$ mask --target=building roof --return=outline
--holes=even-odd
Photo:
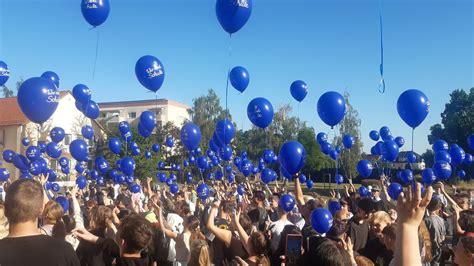
[[[9,98],[0,98],[0,126],[19,125],[23,125],[29,123],[30,121],[22,112],[19,106],[17,101],[17,97],[11,97]],[[68,94],[72,93],[69,91],[60,91],[60,96],[61,98]]]
[[[140,106],[161,105],[171,105],[187,109],[191,109],[191,107],[185,104],[184,104],[174,101],[166,99],[152,99],[150,100],[144,100],[128,101],[108,102],[98,103],[99,107],[102,108],[120,108],[125,107]]]

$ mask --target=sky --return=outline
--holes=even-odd
[[[165,81],[157,96],[192,105],[192,99],[207,93],[207,89],[214,89],[224,103],[227,70],[229,66],[243,65],[250,72],[250,85],[243,94],[229,88],[229,108],[237,127],[247,129],[251,126],[246,114],[247,102],[256,97],[265,97],[277,108],[284,104],[291,104],[294,114],[318,131],[329,132],[330,137],[335,134],[318,116],[316,106],[318,98],[326,91],[349,92],[351,105],[359,112],[364,150],[368,152],[375,143],[368,138],[370,130],[388,126],[394,136],[404,136],[407,143],[404,149],[411,147],[411,129],[399,117],[396,108],[397,97],[406,89],[416,88],[424,92],[432,103],[428,117],[415,131],[414,148],[420,154],[430,146],[427,140],[430,126],[441,121],[440,115],[449,99],[449,93],[455,89],[467,90],[474,86],[473,0],[263,0],[253,1],[253,11],[248,23],[232,37],[232,57],[229,57],[229,37],[216,20],[215,0],[111,0],[111,11],[106,23],[93,30],[82,17],[79,0],[0,0],[0,59],[8,64],[12,74],[6,85],[13,88],[20,77],[25,79],[36,76],[48,70],[56,72],[60,77],[60,89],[67,90],[79,83],[87,84],[93,91],[92,97],[96,102],[153,99],[154,95],[141,86],[135,77],[134,68],[136,61],[143,55],[154,55],[162,61],[165,69]],[[379,10],[382,10],[384,25],[384,65],[386,93],[378,93],[380,55]],[[299,106],[289,93],[290,84],[299,78],[308,84],[308,95]],[[94,79],[93,73],[98,33],[99,48]]]

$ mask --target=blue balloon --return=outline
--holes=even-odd
[[[25,154],[27,158],[31,161],[35,161],[40,158],[41,154],[40,150],[35,146],[29,146],[26,151]]]
[[[119,154],[121,151],[121,144],[120,139],[116,138],[111,138],[110,140],[109,138],[108,145],[109,149],[115,154]]]
[[[405,139],[403,137],[399,136],[395,138],[395,142],[396,142],[399,148],[403,147],[405,143]]]
[[[409,89],[402,93],[399,97],[397,103],[397,110],[399,115],[406,124],[413,128],[418,127],[424,120],[428,114],[430,107],[430,103],[428,99],[424,93],[418,90],[414,89]]]
[[[82,103],[77,101],[75,101],[75,105],[77,109],[78,110],[82,113],[84,113],[84,106],[87,102],[86,103]]]
[[[326,233],[331,229],[333,222],[333,218],[329,210],[322,208],[317,208],[312,212],[311,217],[311,221],[313,229],[320,234],[322,234]]]
[[[338,200],[330,200],[328,203],[328,208],[331,214],[334,215],[337,213],[335,212],[342,210],[341,205]]]
[[[172,136],[168,136],[165,141],[166,146],[168,146],[170,148],[174,146],[174,141]]]
[[[320,144],[321,148],[321,150],[325,155],[329,155],[332,150],[331,144],[328,143],[328,142],[324,142]]]
[[[337,160],[339,155],[336,150],[331,150],[329,153],[329,157],[334,160],[336,161]]]
[[[307,179],[309,180],[306,180],[306,186],[309,188],[307,189],[312,189],[314,183],[313,182],[311,179]]]
[[[126,121],[121,121],[119,124],[119,131],[120,131],[122,135],[127,133],[130,132],[130,124]]]
[[[91,170],[89,174],[92,179],[98,179],[96,178],[100,175],[99,174],[96,170]]]
[[[371,130],[373,131],[370,131],[369,135],[372,140],[374,141],[378,141],[380,137],[379,132],[375,130]]]
[[[365,177],[369,177],[372,173],[373,167],[370,161],[366,160],[360,160],[357,165],[357,170],[361,176]]]
[[[368,187],[362,186],[360,188],[359,186],[358,192],[361,197],[367,197],[369,194],[369,192],[367,188]]]
[[[143,111],[140,116],[140,120],[139,120],[144,127],[149,131],[153,131],[156,125],[156,114],[150,111]]]
[[[336,154],[340,154],[342,151],[342,150],[341,146],[337,146],[334,150],[338,153]]]
[[[87,179],[83,176],[78,176],[80,177],[77,177],[76,181],[76,185],[77,185],[79,189],[84,189],[86,187],[87,183]]]
[[[117,174],[114,179],[114,183],[118,184],[122,184],[124,183],[126,178],[125,177],[125,176],[121,174]]]
[[[52,190],[55,192],[59,192],[60,188],[59,184],[55,183],[52,183],[51,187],[51,191]]]
[[[465,157],[465,153],[463,149],[461,147],[452,145],[449,150],[449,153],[451,156],[452,161],[450,162],[454,165],[458,165],[462,163],[464,161]]]
[[[260,177],[263,183],[267,184],[273,181],[273,176],[277,174],[271,169],[267,168],[266,168],[264,169],[263,169]]]
[[[355,140],[353,136],[349,134],[345,134],[347,135],[344,135],[343,139],[343,143],[344,145],[347,149],[351,149],[355,142]]]
[[[243,186],[239,184],[237,188],[237,193],[241,196],[243,196],[245,194],[245,190],[244,186]]]
[[[470,134],[467,139],[468,146],[469,146],[471,150],[474,150],[474,134]]]
[[[158,153],[160,150],[160,146],[157,144],[153,144],[152,147],[153,152]]]
[[[60,204],[62,208],[64,213],[66,214],[69,210],[69,201],[66,197],[62,196],[58,196],[55,200],[58,204]],[[60,190],[56,191],[54,190],[54,186],[53,189],[53,191],[57,192]],[[53,185],[55,184],[57,185],[59,184],[54,183]]]
[[[56,88],[59,88],[59,77],[55,72],[51,71],[45,71],[41,76],[41,77],[49,80],[55,84]]]
[[[225,166],[225,170],[227,173],[231,173],[232,171],[232,166],[231,165],[227,165]]]
[[[390,162],[392,162],[396,160],[398,156],[399,152],[399,147],[395,141],[389,140],[385,140],[382,147],[382,155],[384,159]]]
[[[243,159],[240,165],[240,170],[245,177],[248,177],[250,174],[253,168],[253,166],[251,162],[247,159]]]
[[[79,173],[83,173],[85,169],[84,168],[81,164],[79,164],[79,163],[75,165],[75,170]]]
[[[290,92],[292,96],[296,101],[301,102],[306,96],[308,91],[307,86],[307,85],[304,81],[300,80],[297,80],[293,82],[290,87]]]
[[[323,143],[327,143],[328,138],[326,133],[322,132],[321,132],[317,134],[316,139],[318,143],[318,144],[322,145]]]
[[[96,119],[99,117],[100,111],[98,104],[92,100],[89,101],[83,105],[83,112],[85,116],[91,119]]]
[[[304,148],[302,144],[296,141],[286,141],[282,146],[279,153],[280,162],[282,167],[287,170],[290,175],[294,175],[300,171],[303,167],[306,159],[306,153]]]
[[[221,169],[218,169],[215,174],[215,176],[216,180],[220,180],[219,181],[223,179],[224,175],[224,174]]]
[[[388,194],[392,200],[398,200],[398,198],[401,192],[403,192],[403,187],[398,183],[391,183],[388,188]]]
[[[60,148],[58,147],[57,143],[53,142],[51,142],[47,144],[47,154],[52,158],[56,159],[60,157],[62,152]]]
[[[199,145],[201,138],[201,132],[199,126],[191,122],[185,123],[182,128],[180,134],[182,144],[190,151],[195,149],[199,147]]]
[[[75,139],[77,140],[72,141],[69,147],[70,154],[71,154],[74,159],[80,162],[84,162],[87,161],[88,152],[87,145],[84,141],[80,139]]]
[[[150,135],[151,137],[152,132],[145,128],[145,127],[140,121],[138,124],[138,131],[139,135],[140,135],[145,138],[149,137]]]
[[[265,163],[269,163],[268,164],[273,162],[273,159],[275,155],[273,151],[268,149],[267,149],[265,150],[264,151],[263,158]]]
[[[450,154],[448,152],[444,151],[439,151],[435,153],[434,161],[444,161],[448,163],[451,163],[452,159]]]
[[[179,188],[177,184],[171,184],[169,188],[170,192],[173,194],[175,194],[179,192]]]
[[[13,157],[17,154],[14,151],[10,150],[4,150],[2,156],[4,161],[9,162],[7,163],[12,163],[13,159]]]
[[[96,27],[100,25],[105,22],[108,16],[110,11],[110,7],[109,0],[82,0],[81,5],[81,11],[84,18],[91,26]]]
[[[152,157],[152,153],[150,151],[146,151],[144,154],[144,155],[146,159],[150,159]]]
[[[247,115],[250,121],[256,126],[260,128],[264,128],[268,127],[271,123],[273,119],[274,112],[272,104],[266,99],[261,97],[258,97],[249,102],[247,109]]]
[[[217,0],[216,5],[216,15],[219,22],[223,29],[230,34],[232,34],[240,30],[246,23],[250,17],[252,10],[252,0]]]
[[[441,151],[447,151],[449,150],[449,146],[447,142],[441,139],[438,139],[433,143],[432,148],[435,153]]]
[[[417,158],[414,152],[410,151],[406,153],[406,158],[409,164],[410,163],[415,163],[417,162]]]
[[[232,184],[235,180],[235,174],[233,173],[229,175],[228,178],[228,183]]]
[[[21,173],[21,176],[20,174],[19,179],[30,179],[33,177],[27,173]],[[1,182],[1,177],[0,180]]]
[[[54,127],[50,132],[50,137],[53,142],[57,143],[61,142],[64,138],[65,136],[65,132],[63,128],[59,127]]]
[[[341,174],[337,174],[335,177],[335,183],[338,184],[342,184],[344,179],[344,178]]]
[[[303,174],[302,173],[299,177],[300,184],[301,183],[307,182],[306,181],[307,179],[305,175]]]
[[[77,102],[84,104],[91,100],[91,91],[86,85],[82,84],[78,84],[73,87],[73,91],[72,92],[73,96]]]
[[[452,172],[451,166],[448,162],[442,161],[437,161],[433,166],[433,172],[435,176],[441,180],[445,180],[449,178],[451,175],[453,171]]]
[[[93,138],[94,136],[94,130],[91,126],[87,125],[86,125],[81,128],[81,132],[84,138],[89,139],[89,140]]]
[[[237,90],[242,93],[248,86],[250,77],[248,72],[244,67],[240,66],[236,66],[230,71],[229,75],[229,79],[232,86]]]
[[[200,183],[202,184],[199,184],[196,190],[197,192],[197,196],[202,200],[206,200],[208,198],[209,194],[209,190],[208,186],[204,183]]]
[[[199,169],[204,170],[208,168],[208,161],[206,156],[200,156],[197,158],[197,162]]]
[[[27,171],[28,169],[29,163],[26,157],[20,154],[15,154],[13,158],[12,162],[16,168],[20,169],[18,170],[23,170]]]
[[[228,161],[232,159],[232,153],[233,151],[231,147],[229,146],[224,146],[226,147],[222,148],[222,159],[225,159],[223,160]]]
[[[8,180],[10,176],[10,173],[8,169],[4,168],[0,168],[0,181],[3,181],[4,182]]]
[[[8,80],[10,75],[10,71],[6,63],[2,61],[0,61],[0,86],[3,86]]]
[[[216,124],[216,131],[215,129],[216,136],[220,142],[224,143],[226,145],[230,144],[232,140],[235,136],[235,129],[233,124],[230,120],[226,119],[222,119],[224,120],[219,120]]]
[[[160,182],[162,183],[166,182],[167,178],[165,173],[160,172],[160,173],[157,174]]]
[[[29,164],[29,169],[28,169],[31,174],[36,176],[41,174],[43,172],[43,168],[40,162],[38,161],[34,161]]]
[[[467,153],[465,155],[464,163],[467,165],[471,165],[473,161],[473,156],[471,154]]]
[[[17,100],[22,111],[28,119],[35,123],[42,124],[50,118],[56,110],[59,102],[59,93],[55,85],[49,80],[39,77],[34,77],[23,82],[18,91]]]
[[[97,165],[97,167],[101,173],[102,174],[104,175],[105,174],[109,171],[109,167],[110,167],[108,162],[106,161],[108,160],[102,159],[104,160],[100,160],[100,161]]]
[[[283,194],[280,198],[279,203],[279,207],[286,212],[291,212],[294,208],[296,204],[295,198],[292,196],[288,194]]]
[[[134,184],[130,186],[130,191],[133,193],[138,193],[142,190],[141,189],[140,185],[136,184]]]
[[[344,117],[346,110],[346,103],[344,97],[339,93],[332,91],[330,91],[323,94],[319,99],[317,105],[317,110],[320,117],[323,122],[332,127],[338,124]]]
[[[463,170],[459,170],[457,174],[459,178],[460,177],[462,179],[464,179],[466,176],[466,172]]]
[[[405,184],[409,184],[410,183],[414,180],[413,173],[410,169],[403,169],[401,172],[401,179]]]
[[[159,59],[153,56],[149,55],[145,55],[139,59],[136,63],[135,68],[135,73],[138,80],[141,84],[143,86],[149,90],[156,93],[161,87],[164,81],[165,74],[163,65]]]
[[[21,142],[22,142],[23,146],[28,146],[30,144],[30,140],[29,139],[25,137],[26,138],[23,138]]]
[[[391,134],[390,129],[386,126],[382,126],[384,127],[380,128],[379,132],[380,134],[380,138],[381,136],[382,140],[384,140],[388,137],[392,135]]]

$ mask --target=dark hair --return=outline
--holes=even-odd
[[[265,199],[265,195],[263,191],[255,191],[254,194],[254,199],[256,199],[260,201],[264,201]]]
[[[269,246],[268,245],[269,241],[267,240],[265,236],[262,232],[256,231],[251,234],[249,238],[249,241],[253,250],[257,257],[257,265],[270,265],[270,263],[268,257],[267,258],[268,250]]]
[[[9,223],[13,225],[18,223],[34,221],[37,219],[41,212],[43,205],[43,189],[41,185],[38,181],[31,179],[21,179],[12,183],[8,188],[6,192],[5,203],[4,205],[5,209],[5,215],[8,219]]]
[[[437,210],[441,209],[442,205],[442,204],[438,197],[432,197],[431,201],[430,202],[427,207],[428,211],[433,212]]]
[[[319,237],[313,237],[314,241],[310,243],[309,250],[305,254],[305,265],[314,265],[337,266],[341,266],[352,265],[350,257],[347,251],[344,250],[341,245],[340,245],[335,242],[325,238]]]
[[[346,223],[344,223],[340,220],[338,219],[334,219],[333,222],[333,224],[329,231],[328,231],[326,235],[329,239],[336,240],[340,238],[346,231]]]
[[[280,235],[280,239],[278,247],[276,251],[273,255],[274,258],[279,258],[280,256],[285,255],[285,254],[287,235],[292,234],[302,235],[300,230],[297,226],[293,225],[286,225],[282,231]],[[274,261],[276,259],[272,260]]]
[[[365,213],[369,214],[373,212],[374,210],[374,208],[372,200],[369,198],[360,198],[358,201],[357,205],[359,209],[363,210]]]
[[[385,238],[386,237],[390,238],[392,240],[396,240],[397,224],[393,223],[395,224],[390,224],[385,227],[382,231],[382,235],[383,234]]]
[[[474,237],[472,237],[464,236],[459,239],[459,241],[462,245],[466,252],[470,253],[474,253]]]
[[[244,213],[240,215],[239,222],[243,229],[249,234],[252,228],[252,222],[250,218],[247,214]]]
[[[468,209],[470,210],[465,210],[460,212],[459,219],[458,223],[462,230],[465,230],[463,231],[474,233],[474,209]]]
[[[125,243],[125,252],[133,253],[140,252],[150,244],[153,234],[150,223],[142,216],[138,214],[130,214],[121,223],[119,231],[120,237]]]

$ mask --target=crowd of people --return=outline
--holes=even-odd
[[[46,175],[38,179],[22,179],[3,184],[5,193],[0,206],[0,266],[41,265],[156,265],[160,266],[257,265],[426,265],[442,265],[454,263],[461,266],[474,264],[474,211],[472,207],[474,191],[455,191],[449,195],[441,182],[425,188],[418,184],[406,187],[395,202],[389,198],[384,181],[371,187],[369,197],[360,197],[351,183],[340,192],[332,191],[329,199],[312,192],[304,194],[298,178],[294,178],[293,183],[268,186],[256,181],[242,182],[246,189],[246,193],[238,193],[236,183],[213,181],[209,184],[211,192],[207,199],[200,199],[196,192],[196,184],[181,185],[179,193],[171,194],[166,184],[155,182],[149,178],[141,184],[141,191],[133,194],[127,187],[111,184],[101,187],[92,182],[84,190],[74,187],[53,195],[45,189]],[[332,224],[328,232],[321,234],[314,229],[311,218],[313,210],[330,206],[341,206],[336,209],[329,207],[333,214]],[[280,197],[288,193],[296,200],[296,205],[290,212],[281,206]]]

